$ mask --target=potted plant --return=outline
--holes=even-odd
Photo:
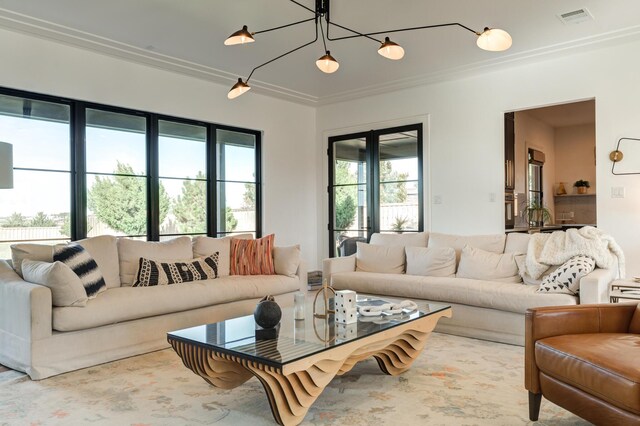
[[[522,212],[522,216],[528,219],[529,225],[533,227],[543,227],[545,223],[550,223],[552,218],[550,210],[536,201],[532,201],[528,206],[524,208]]]
[[[577,193],[580,194],[584,194],[586,193],[588,188],[590,188],[590,184],[589,181],[583,180],[582,179],[575,182],[574,185],[577,189]]]

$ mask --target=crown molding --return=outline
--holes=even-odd
[[[306,105],[317,106],[327,105],[421,86],[484,74],[502,69],[560,57],[569,53],[573,54],[640,39],[640,25],[528,51],[521,52],[442,71],[360,88],[320,97],[252,79],[252,92]],[[231,85],[237,80],[237,76],[222,70],[154,52],[99,36],[0,8],[0,27],[38,37],[47,40],[54,40],[61,43],[133,62],[227,86]]]
[[[0,8],[0,27],[47,40],[53,40],[68,45],[125,60],[193,77],[212,82],[228,87],[237,81],[237,76],[228,72],[155,52],[78,30]],[[252,92],[291,101],[311,105],[316,105],[318,101],[317,97],[261,81],[252,79]]]

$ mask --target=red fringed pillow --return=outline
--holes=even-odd
[[[230,262],[230,275],[275,275],[275,270],[272,252],[273,248],[275,235],[271,234],[259,239],[231,239]]]

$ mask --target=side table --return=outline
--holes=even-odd
[[[611,283],[610,294],[609,292],[610,303],[616,303],[620,301],[620,299],[629,300],[640,300],[640,283],[633,280],[616,280]]]

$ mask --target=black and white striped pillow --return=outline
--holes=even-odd
[[[89,299],[95,298],[100,293],[106,290],[106,284],[97,264],[88,251],[78,244],[74,243],[55,245],[54,250],[53,261],[59,261],[65,264],[72,269],[75,274],[80,278]]]
[[[137,272],[134,278],[133,287],[153,286],[174,284],[202,280],[214,279],[219,276],[218,271],[219,252],[216,252],[209,256],[181,262],[164,262],[156,261],[144,258],[140,258]]]

